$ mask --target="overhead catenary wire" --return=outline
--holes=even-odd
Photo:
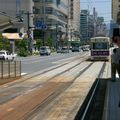
[[[110,2],[112,1],[94,1],[94,3],[101,3]],[[86,4],[90,3],[90,1],[86,2],[82,2],[80,3],[85,3]],[[92,0],[91,2],[93,2]]]

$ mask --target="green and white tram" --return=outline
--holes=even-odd
[[[109,60],[110,50],[109,52],[110,44],[110,38],[108,37],[94,37],[92,38],[91,39],[91,60]]]

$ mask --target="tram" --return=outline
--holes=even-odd
[[[110,50],[110,38],[108,37],[95,37],[91,38],[91,48],[90,46],[91,50],[91,57],[90,55],[91,60],[109,60]]]

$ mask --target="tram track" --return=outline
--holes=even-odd
[[[22,120],[31,120],[31,117],[32,119],[35,115],[36,114],[39,112],[41,111],[39,110],[41,110],[49,104],[51,103],[49,102],[51,102],[63,92],[70,87],[73,82],[79,77],[80,77],[80,75],[84,73],[90,66],[92,66],[93,63],[91,63],[88,65],[75,76],[71,81],[71,82],[64,83],[63,81],[63,84],[61,81],[60,84],[62,83],[62,85],[58,88],[60,89],[55,90],[50,96],[46,97],[46,99],[44,99],[42,103],[41,103],[36,106],[35,107],[35,108],[31,110],[31,112],[26,114],[23,118]],[[57,85],[59,84],[58,82]]]
[[[87,55],[89,54],[87,53],[82,54],[84,55],[78,56],[74,58],[68,62],[65,62],[61,64],[54,67],[49,68],[42,71],[38,71],[38,72],[27,75],[26,75],[22,78],[21,78],[16,81],[10,82],[12,83],[7,83],[7,86],[15,86],[13,85],[18,84],[30,79],[36,76],[45,74],[46,73],[56,69],[62,67],[75,61],[77,61],[81,59],[83,60],[81,61],[84,61],[88,59],[88,57]],[[1,85],[1,88],[3,86],[4,88],[4,85]],[[86,56],[87,56],[87,57],[86,57]]]
[[[42,115],[40,116],[40,112],[47,106],[49,105],[51,101],[54,101],[54,98],[60,95],[61,93],[61,92],[55,96],[52,96],[53,98],[46,100],[45,99],[46,103],[41,104],[43,105],[39,105],[34,109],[33,109],[31,113],[29,113],[25,116],[24,117],[22,120],[33,120],[34,117],[38,114],[39,114],[39,118],[43,119],[42,118],[42,116],[44,119],[45,116],[43,117],[43,112],[42,114],[41,112]],[[76,76],[73,80],[73,82],[69,82],[69,83],[65,88],[61,87],[64,89],[62,92],[69,88],[76,79],[80,77],[81,74],[82,76],[82,72],[83,74],[93,63],[92,62],[89,66],[88,64],[88,68],[86,67],[83,71],[79,72],[78,76],[77,74]],[[103,66],[98,76],[99,77],[100,76],[105,66],[105,64],[103,64],[104,67]],[[98,85],[95,84],[99,81],[96,82],[96,80],[94,86],[93,84],[94,87]],[[36,119],[34,120],[39,120],[37,119]],[[80,118],[79,120],[81,120]],[[93,87],[92,88],[93,90]],[[95,93],[95,90],[94,91]]]
[[[20,84],[24,83],[22,82],[27,82],[25,83],[30,82],[28,81],[32,78],[25,80],[21,81],[13,83],[14,84],[9,84],[11,85],[6,87],[8,88],[2,88],[4,89],[0,90],[0,93],[3,94],[4,97],[4,94],[9,93],[11,90],[12,92],[12,93],[5,97],[3,101],[0,94],[0,104],[3,104],[11,100],[12,100],[21,95],[28,94],[28,92],[30,92],[36,89],[42,85],[46,84],[47,82],[53,79],[54,79],[59,76],[73,69],[82,63],[86,60],[86,57],[81,56],[80,58],[79,56],[77,60],[74,60],[75,62],[76,61],[80,60],[81,61],[76,64],[68,68],[69,69],[62,70],[62,72],[60,72],[47,79],[43,82],[42,83],[40,82],[39,84],[39,81],[36,85],[32,85],[32,87],[28,86],[30,87],[25,87],[21,90],[20,91],[16,90],[16,93],[15,90],[16,89],[22,88],[20,86]],[[64,66],[73,62],[73,60],[72,61],[71,61],[68,63],[63,64],[63,65],[58,67],[51,70],[49,70],[46,72],[41,73],[39,76],[46,74],[44,73],[49,73],[50,71],[54,71],[54,70]],[[13,93],[14,90],[14,95]],[[83,59],[80,59],[81,58]]]
[[[26,113],[24,117],[24,119],[22,118],[20,116],[20,120],[29,118],[30,116],[34,114],[37,110],[41,108],[41,106],[45,106],[44,107],[50,102],[58,96],[72,84],[77,78],[78,77],[85,71],[87,70],[85,69],[87,69],[94,63],[91,63],[82,70],[78,73],[76,75],[71,81],[72,82],[66,82],[68,83],[62,82],[62,81],[58,83],[52,82],[50,82],[46,83],[42,89],[43,89],[42,91],[44,91],[44,95],[43,92],[42,93],[40,88],[38,91],[38,89],[36,90],[32,92],[32,98],[35,98],[37,99],[38,98],[34,104],[29,102],[29,105],[24,108],[25,110],[26,108],[31,109],[26,111],[30,111],[30,113]],[[12,114],[18,114],[22,112],[16,113],[16,110],[15,112],[13,109]],[[19,101],[23,101],[27,99],[25,98],[24,98]],[[50,86],[51,90],[49,88],[46,92],[45,88],[46,90],[48,86],[48,89]],[[36,96],[33,97],[33,92],[34,92],[34,95]],[[40,101],[41,98],[43,98],[41,102]],[[24,102],[27,104],[27,101]],[[20,107],[20,106],[23,107],[20,105],[21,106],[17,105],[18,106]],[[11,118],[10,116],[7,117]],[[13,117],[12,120],[14,120],[14,119]],[[38,92],[39,90],[40,92],[40,93]],[[17,118],[15,119],[16,120],[17,120]],[[37,93],[37,97],[36,95]],[[24,95],[23,97],[25,97]],[[38,101],[38,105],[37,103]],[[26,96],[27,98],[27,95]],[[9,105],[9,102],[8,103]],[[30,105],[32,106],[29,106]],[[31,108],[32,107],[34,108]]]

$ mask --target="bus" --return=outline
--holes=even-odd
[[[91,60],[109,60],[110,50],[110,38],[108,37],[95,37],[91,38],[91,47],[90,45],[91,53]]]

